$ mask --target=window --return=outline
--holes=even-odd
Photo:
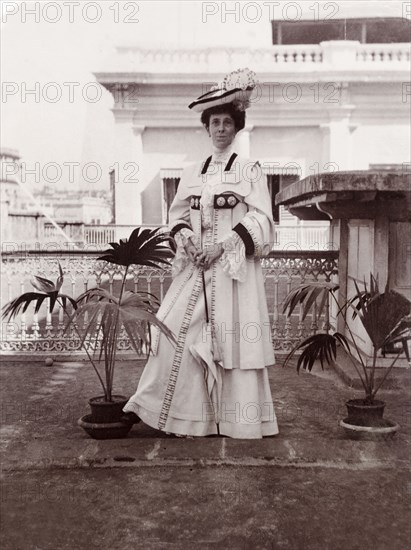
[[[407,164],[369,164],[369,170],[382,171],[403,172],[410,171],[409,168],[409,164],[408,167],[408,171],[407,168]]]
[[[280,219],[280,207],[275,205],[275,198],[276,194],[280,191],[280,175],[267,175],[267,179],[268,187],[271,199],[271,205],[274,222],[279,223]]]
[[[163,219],[165,224],[169,224],[169,210],[172,203],[175,197],[178,187],[180,181],[180,177],[163,177]]]
[[[116,224],[115,207],[115,191],[116,173],[114,169],[112,169],[109,173],[110,180],[110,184],[111,206],[111,219],[110,223]]]
[[[268,187],[271,199],[271,205],[273,217],[275,223],[280,223],[281,221],[285,221],[284,218],[294,218],[294,216],[286,212],[283,207],[281,207],[275,204],[275,197],[278,192],[294,182],[299,180],[299,176],[295,175],[267,174],[267,179]]]
[[[293,45],[298,44],[318,44],[323,41],[336,40],[357,40],[363,43],[405,43],[411,40],[411,28],[408,20],[401,18],[362,18],[330,19],[321,21],[304,20],[294,21],[272,21],[272,30],[273,44]]]

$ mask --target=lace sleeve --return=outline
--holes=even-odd
[[[232,230],[229,235],[222,243],[224,252],[223,253],[219,260],[223,268],[223,271],[231,278],[240,282],[244,282],[246,280],[247,268],[245,251],[245,247],[243,242],[239,235]]]
[[[174,258],[172,262],[171,272],[172,278],[173,278],[186,268],[190,261],[185,249],[187,242],[191,238],[192,242],[197,246],[199,245],[198,238],[192,230],[187,228],[182,228],[176,233],[174,238],[176,243],[176,252]]]
[[[246,255],[260,257],[271,250],[275,242],[275,227],[272,216],[270,196],[268,190],[266,179],[259,164],[256,162],[252,169],[250,177],[251,185],[251,190],[245,201],[248,207],[248,211],[245,215],[233,229],[242,239],[246,248]]]

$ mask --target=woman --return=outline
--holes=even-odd
[[[226,78],[223,86],[198,98],[188,107],[202,113],[201,120],[213,143],[213,154],[205,161],[185,169],[169,213],[171,233],[176,242],[176,253],[172,269],[173,281],[157,314],[177,336],[177,346],[173,345],[156,330],[153,336],[153,355],[149,358],[136,391],[123,409],[130,422],[141,419],[150,426],[176,435],[199,436],[219,434],[236,438],[259,438],[279,433],[266,368],[275,363],[260,260],[260,256],[268,251],[274,240],[271,203],[265,179],[258,163],[239,157],[233,147],[235,135],[245,126],[245,110],[254,85],[251,72],[237,71]],[[241,87],[241,79],[247,83]]]

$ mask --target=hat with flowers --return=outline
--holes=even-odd
[[[243,111],[250,106],[250,98],[254,89],[257,84],[256,73],[247,68],[242,69],[238,69],[226,75],[222,83],[212,87],[210,91],[202,95],[190,104],[189,108],[196,112],[202,112],[209,108],[224,104],[232,103],[238,111]]]

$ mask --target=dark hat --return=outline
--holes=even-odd
[[[257,83],[255,73],[247,68],[243,69],[239,69],[228,74],[220,85],[214,87],[208,92],[199,97],[189,105],[189,108],[196,112],[202,112],[209,108],[224,104],[232,103],[239,111],[243,111],[250,106],[250,97]]]

